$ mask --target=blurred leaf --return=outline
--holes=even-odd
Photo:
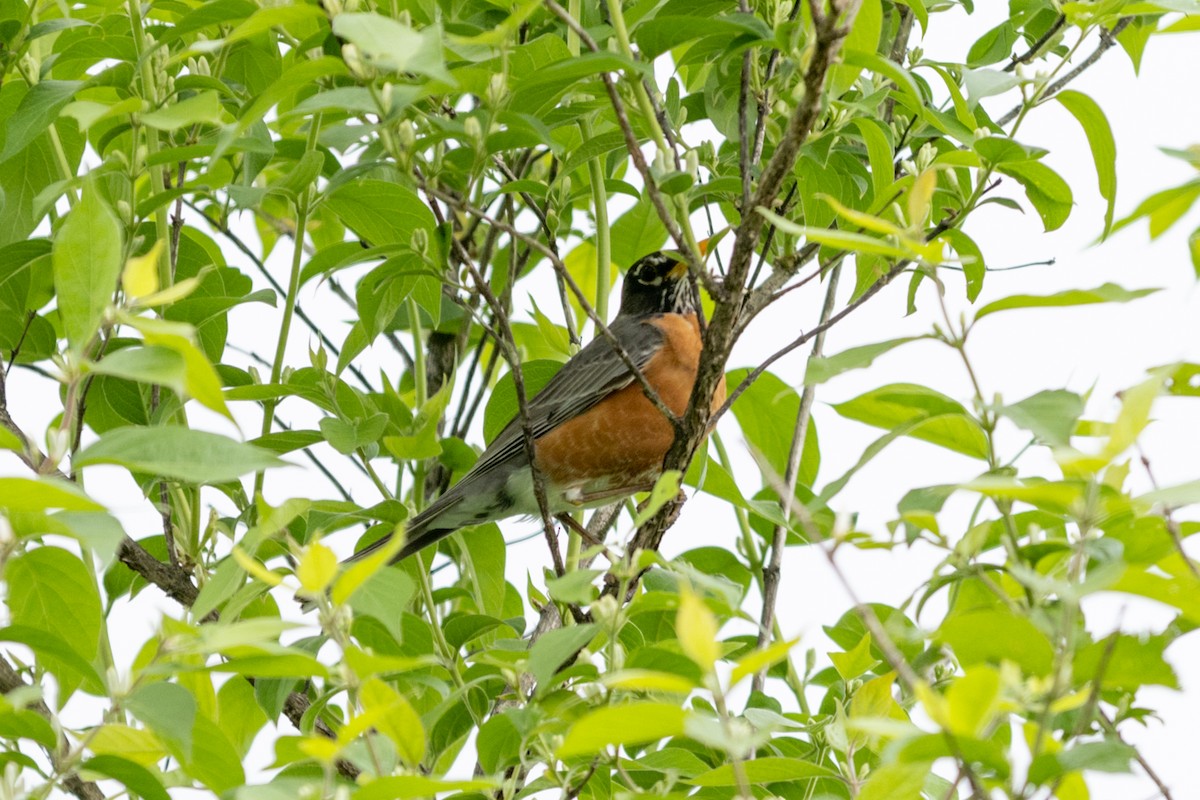
[[[741,765],[747,779],[753,786],[774,783],[789,783],[793,781],[817,778],[829,778],[841,780],[841,776],[835,771],[803,759],[773,756],[747,760]],[[706,787],[731,787],[739,784],[732,764],[726,764],[694,777],[688,781],[692,785]]]
[[[777,477],[784,477],[792,443],[792,438],[800,403],[800,394],[772,372],[765,372],[733,403],[732,410],[748,443],[765,457]],[[821,459],[816,423],[810,418],[797,475],[797,485],[812,486],[817,477]],[[738,369],[728,372],[726,378],[728,386],[738,386],[749,373],[749,369]]]
[[[829,657],[839,675],[846,681],[857,678],[872,669],[880,663],[871,653],[872,640],[869,633],[864,635],[857,645],[843,653],[829,653]]]
[[[701,598],[687,586],[682,586],[679,595],[679,605],[676,621],[676,631],[682,651],[707,673],[711,672],[721,653],[721,648],[716,638],[719,626],[715,617]]]
[[[1138,754],[1134,748],[1122,742],[1110,740],[1081,743],[1056,753],[1043,753],[1033,760],[1029,769],[1029,782],[1036,785],[1045,784],[1066,773],[1085,770],[1090,770],[1114,773],[1131,773],[1131,761]]]
[[[89,497],[75,484],[55,478],[47,477],[37,479],[14,477],[0,477],[0,508],[10,511],[40,511],[53,508],[78,511],[103,511],[104,507]]]
[[[960,663],[969,669],[973,665],[981,663],[999,664],[1005,661],[1015,662],[1026,674],[1040,676],[1048,674],[1053,663],[1053,648],[1044,634],[1029,620],[1005,610],[980,610],[952,615],[943,622],[937,633],[937,638],[951,646]]]
[[[366,712],[371,715],[376,728],[394,742],[403,761],[410,767],[415,767],[421,763],[425,756],[426,747],[425,734],[421,719],[408,701],[380,679],[372,677],[367,679],[360,688],[360,698]]]
[[[1012,421],[1019,427],[1032,432],[1045,443],[1052,445],[1067,445],[1075,429],[1077,421],[1084,409],[1083,399],[1077,394],[1064,390],[1043,390],[1017,403],[999,407],[998,412]]]
[[[858,800],[910,800],[921,796],[921,792],[926,776],[930,771],[933,764],[922,762],[907,762],[899,761],[884,765],[872,771],[866,783],[858,795]]]
[[[393,18],[373,13],[339,13],[333,19],[333,33],[357,46],[367,62],[380,69],[398,73],[411,73],[427,76],[453,85],[454,81],[444,68],[440,30],[435,24],[418,31]]]
[[[607,707],[589,712],[572,724],[556,753],[558,758],[569,758],[573,756],[597,756],[608,746],[641,744],[683,734],[686,712],[679,706],[643,701]]]
[[[376,778],[354,791],[354,800],[405,800],[429,797],[439,793],[454,792],[477,793],[493,789],[495,785],[489,780],[446,780],[418,775],[408,775]]]
[[[158,130],[171,131],[199,124],[219,124],[222,120],[222,111],[219,97],[216,91],[202,91],[186,99],[166,105],[154,111],[142,114],[140,118],[143,124]]]
[[[990,724],[1000,709],[1001,676],[999,672],[990,666],[977,664],[967,670],[966,674],[955,679],[946,692],[950,730],[953,734],[969,737],[978,737]]]
[[[117,781],[124,785],[130,792],[139,796],[145,800],[170,800],[170,797],[160,780],[150,771],[140,764],[115,755],[97,755],[80,764],[80,769],[100,774]]]

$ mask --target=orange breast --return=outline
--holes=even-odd
[[[583,414],[569,421],[537,440],[536,451],[539,465],[551,482],[563,488],[576,487],[587,493],[639,488],[657,477],[674,436],[672,425],[645,395],[637,381],[614,393]],[[643,373],[668,408],[679,416],[685,412],[696,377],[701,346],[699,327],[695,315],[666,314],[651,321],[665,334],[662,348],[647,364]],[[718,408],[725,399],[725,382],[723,376],[714,394],[712,409]]]

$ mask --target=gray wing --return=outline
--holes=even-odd
[[[564,421],[583,413],[611,394],[633,383],[636,378],[605,336],[597,336],[569,361],[526,406],[533,435],[535,439],[548,433]],[[618,318],[608,329],[638,368],[643,370],[663,343],[663,332],[650,321],[654,317]],[[496,437],[478,461],[471,473],[483,474],[514,457],[524,459],[524,433],[519,413]]]
[[[524,467],[528,465],[521,419],[518,414],[497,436],[467,475],[418,515],[409,521],[404,548],[392,561],[399,560],[433,543],[463,526],[506,516],[511,511],[513,500],[502,491],[510,475],[504,468],[508,466]],[[527,410],[534,439],[545,435],[561,423],[590,409],[606,397],[634,382],[634,375],[606,338],[600,336],[589,343],[564,366],[537,395],[528,401]],[[650,321],[655,317],[618,318],[609,329],[638,369],[644,369],[659,349],[665,334]],[[351,560],[357,560],[380,548],[389,536],[354,554]]]

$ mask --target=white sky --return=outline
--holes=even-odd
[[[1097,248],[1090,246],[1102,226],[1103,210],[1089,150],[1078,123],[1054,103],[1030,115],[1018,139],[1051,150],[1046,161],[1072,185],[1077,206],[1063,229],[1044,235],[1037,216],[988,206],[966,225],[992,267],[1055,258],[1056,265],[988,275],[980,303],[1017,293],[1043,294],[1112,281],[1129,288],[1157,286],[1168,290],[1131,304],[1091,306],[1076,310],[1013,311],[979,326],[968,348],[986,393],[1000,391],[1012,402],[1042,389],[1065,388],[1082,393],[1093,388],[1087,416],[1110,420],[1118,407],[1113,393],[1143,379],[1147,367],[1179,360],[1200,361],[1200,306],[1184,239],[1199,221],[1195,212],[1158,241],[1149,244],[1144,223]],[[1194,177],[1187,166],[1158,152],[1157,146],[1184,147],[1200,140],[1200,109],[1191,76],[1200,75],[1200,49],[1194,36],[1167,36],[1151,41],[1137,81],[1123,52],[1115,49],[1071,87],[1092,95],[1107,112],[1118,145],[1118,217],[1150,193]],[[827,405],[900,380],[924,384],[969,403],[969,384],[953,352],[934,343],[920,341],[880,358],[871,369],[850,373],[820,388],[814,413],[822,447],[821,485],[848,469],[881,431],[843,420]],[[1159,711],[1162,721],[1124,731],[1180,798],[1200,793],[1200,780],[1192,763],[1200,732],[1200,642],[1192,635],[1167,650],[1185,691],[1144,689],[1138,699]],[[859,473],[838,499],[836,507],[859,512],[859,528],[884,541],[898,500],[909,488],[970,480],[980,464],[924,443],[900,440]],[[795,547],[786,553],[779,610],[784,635],[803,635],[802,647],[833,650],[819,626],[834,622],[850,603],[818,552]],[[861,551],[842,549],[838,560],[862,600],[900,604],[940,559],[931,548]],[[921,289],[918,314],[905,318],[906,278],[890,287],[829,333],[826,352],[927,331],[939,317],[929,282]],[[1161,485],[1170,485],[1197,478],[1194,455],[1200,442],[1193,399],[1163,399],[1142,441]],[[738,346],[729,367],[755,364],[818,317],[821,290],[810,286],[762,316]],[[706,543],[732,547],[736,529],[728,508],[701,495],[691,500],[663,547],[668,556]],[[91,468],[87,487],[118,515],[137,539],[157,531],[159,519],[121,470]],[[974,16],[937,14],[934,36],[921,43],[931,59],[961,60],[972,41],[1003,18],[1006,5],[990,0]],[[1174,615],[1164,607],[1123,596],[1103,595],[1086,602],[1092,632],[1158,630]],[[133,604],[122,604],[110,622],[119,663],[126,663],[157,624],[157,610],[177,615],[174,604],[148,590]],[[59,404],[53,386],[15,369],[8,384],[11,413],[28,432],[44,431]],[[244,334],[236,343],[267,354],[273,348],[278,313],[257,304],[232,311],[230,329]],[[1130,776],[1089,773],[1093,797],[1099,800],[1151,797],[1155,788],[1139,771]],[[268,478],[269,500],[302,494],[334,496],[319,475],[305,467]],[[509,548],[508,577],[523,587],[527,570],[538,576],[547,559],[541,537]],[[349,314],[340,308],[313,302],[305,306],[340,343]],[[757,476],[731,419],[721,429],[744,475]],[[288,363],[305,366],[311,337],[303,325],[293,326]],[[942,519],[942,530],[954,536],[970,502],[956,496]],[[375,492],[354,470],[340,469],[359,503],[375,503]],[[237,436],[231,425],[200,409],[189,411],[194,423]],[[801,352],[777,364],[776,372],[798,385],[804,358]],[[947,274],[952,314],[967,308],[958,275]],[[382,346],[367,353],[363,361],[396,372],[396,360]],[[0,454],[0,475],[24,475],[24,468],[10,454]],[[315,427],[316,418],[285,404],[283,410],[298,427]],[[1052,477],[1050,460],[1033,453],[1025,464]],[[225,247],[227,259],[264,284],[239,254]],[[258,430],[257,413],[239,415],[248,439]],[[919,622],[934,627],[943,607],[933,603]],[[998,117],[1012,99],[992,97],[985,105]],[[284,256],[276,252],[269,262],[280,276],[287,274]],[[510,538],[530,531],[529,523],[507,522]],[[1136,464],[1129,481],[1144,490],[1150,486]],[[349,551],[353,533],[334,538],[340,551]],[[1024,441],[1011,429],[1010,453]],[[1002,189],[1025,202],[1017,186]],[[854,282],[842,280],[843,301]],[[747,481],[741,488],[749,494],[759,487]],[[81,707],[75,723],[91,717]],[[557,303],[539,303],[551,315]],[[312,302],[315,283],[302,296]]]

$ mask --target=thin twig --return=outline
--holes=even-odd
[[[792,507],[795,501],[795,490],[804,447],[807,437],[816,388],[816,384],[806,383],[800,399],[783,480],[787,493],[781,498],[783,519],[790,519]],[[776,525],[773,530],[770,544],[771,550],[762,578],[763,601],[757,646],[760,650],[767,645],[773,630],[784,549],[786,545],[787,531],[783,525]],[[831,317],[835,303],[840,266],[831,271],[820,321],[825,324]],[[826,329],[815,336],[809,359],[821,358],[823,351]],[[765,668],[754,675],[752,685],[754,691],[762,691],[766,676]]]
[[[1044,100],[1051,97],[1096,63],[1117,41],[1117,37],[1132,21],[1133,17],[1122,17],[1111,30],[1102,30],[1100,34],[1100,42],[1092,53],[1077,66],[1060,79],[1046,88],[1039,99]],[[1021,112],[1023,105],[1018,105],[996,121],[996,125],[1003,126],[1014,120]]]
[[[1032,44],[1024,54],[1012,56],[1009,64],[1004,67],[1004,72],[1011,72],[1015,70],[1018,64],[1027,64],[1037,57],[1046,45],[1063,27],[1066,21],[1066,15],[1061,13],[1048,30]]]

